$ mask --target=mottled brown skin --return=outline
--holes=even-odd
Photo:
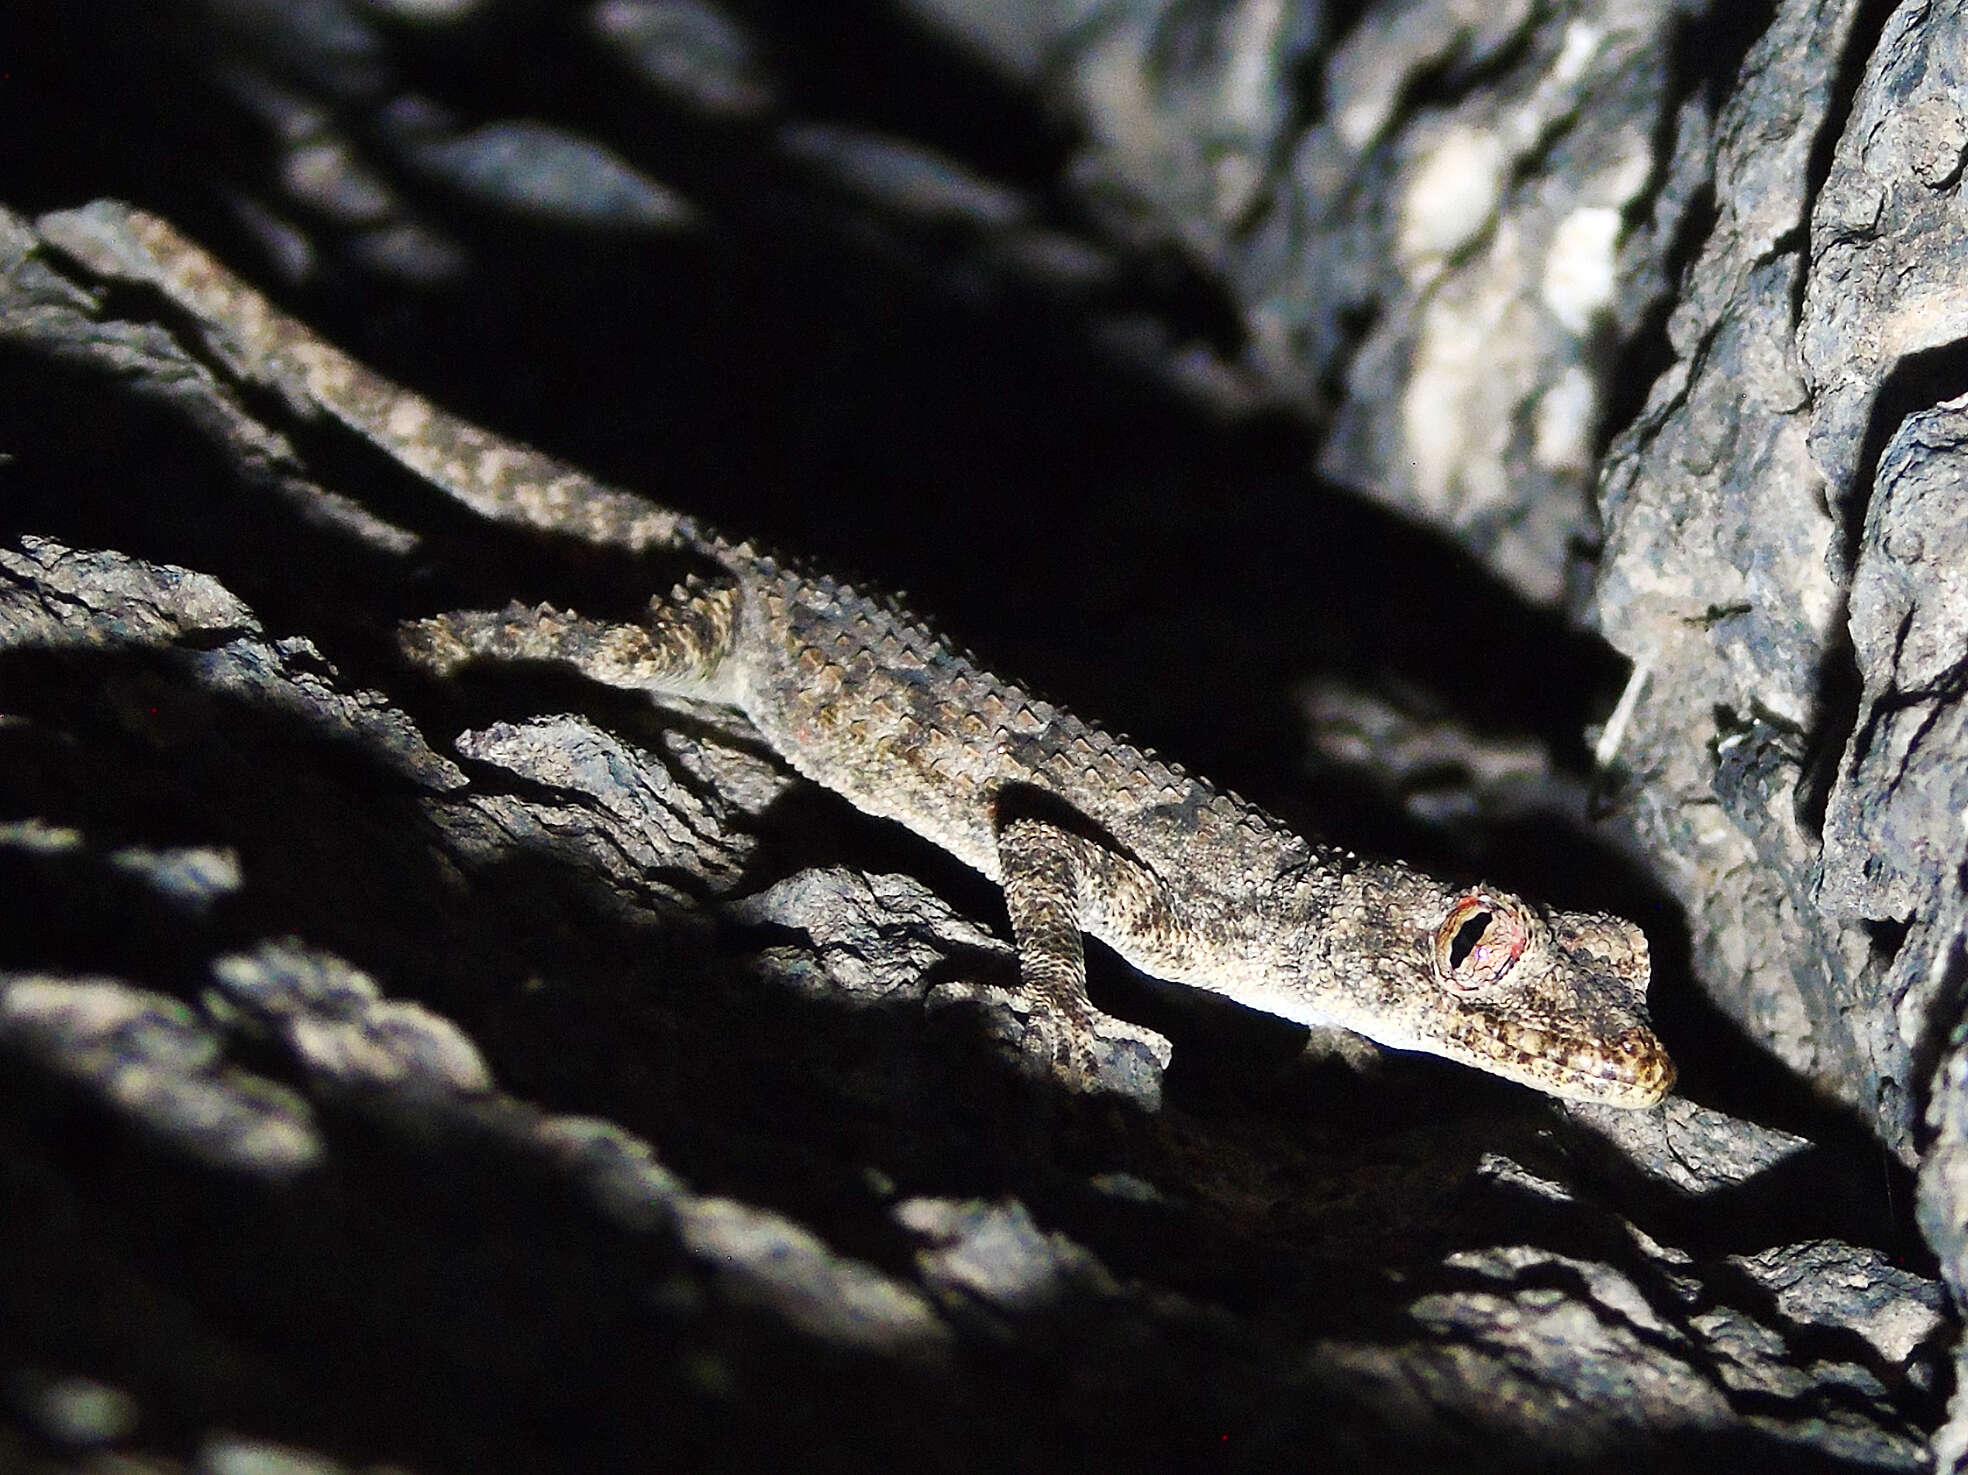
[[[481,515],[629,549],[689,548],[723,571],[654,600],[638,624],[604,623],[545,607],[447,613],[406,630],[405,648],[424,665],[445,672],[472,660],[551,660],[612,685],[729,703],[801,774],[944,848],[1003,886],[1040,1050],[1070,1082],[1088,1085],[1104,1052],[1134,1047],[1166,1063],[1166,1042],[1093,1009],[1085,993],[1082,932],[1100,938],[1141,970],[1301,1022],[1342,1026],[1394,1048],[1431,1052],[1562,1097],[1640,1108],[1657,1104],[1674,1082],[1673,1064],[1646,1023],[1647,946],[1636,927],[1610,915],[1552,911],[1490,888],[1458,886],[1301,839],[1256,807],[988,673],[893,602],[796,567],[463,422],[366,370],[275,309],[162,221],[132,213],[131,229],[155,260],[139,272],[228,336],[218,347],[242,377],[281,389],[299,408],[326,411]]]

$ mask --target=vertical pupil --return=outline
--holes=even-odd
[[[1449,953],[1451,971],[1458,971],[1478,946],[1491,921],[1491,913],[1480,910],[1471,914],[1457,929],[1450,942]]]

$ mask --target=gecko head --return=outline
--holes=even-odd
[[[1457,888],[1399,866],[1365,866],[1347,876],[1322,928],[1321,989],[1335,1001],[1333,1020],[1387,1045],[1433,1053],[1563,1098],[1634,1108],[1652,1107],[1668,1094],[1676,1069],[1649,1024],[1645,1002],[1650,972],[1646,939],[1635,925],[1610,915],[1545,909],[1488,886]]]

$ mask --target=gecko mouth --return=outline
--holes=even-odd
[[[1676,1080],[1676,1068],[1656,1034],[1638,1024],[1609,1039],[1571,1037],[1525,1024],[1500,1030],[1493,1020],[1487,1030],[1473,1033],[1459,1042],[1500,1074],[1560,1097],[1634,1109],[1651,1108],[1666,1096]]]

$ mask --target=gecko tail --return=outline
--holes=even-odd
[[[302,414],[324,414],[340,422],[460,504],[485,518],[635,552],[705,548],[710,540],[692,517],[599,482],[565,463],[489,432],[375,372],[333,347],[160,218],[138,210],[118,211],[123,221],[98,219],[103,207],[93,206],[41,222],[50,240],[102,275],[146,282],[190,314],[214,337],[212,346],[239,377],[282,395]],[[144,262],[114,242],[117,235],[133,239],[150,258]]]

